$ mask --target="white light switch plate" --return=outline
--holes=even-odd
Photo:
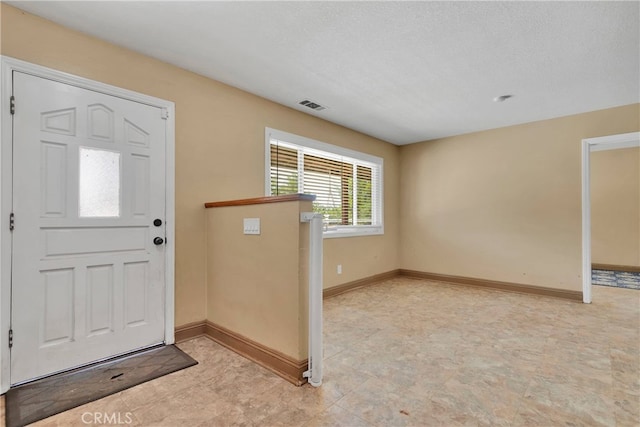
[[[244,234],[249,235],[260,235],[260,218],[244,218]]]

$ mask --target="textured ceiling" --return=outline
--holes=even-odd
[[[442,137],[640,102],[640,2],[195,2],[8,2],[12,5],[77,30],[151,56],[305,112],[399,145]],[[306,98],[329,107],[320,113],[296,104]],[[493,102],[493,97],[509,93],[515,96],[502,104]]]

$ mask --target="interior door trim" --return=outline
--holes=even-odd
[[[590,162],[591,152],[636,147],[640,147],[640,132],[630,132],[632,133],[619,134],[590,138],[582,139],[582,238],[582,281],[583,303],[592,303],[592,249],[591,220],[591,198],[590,191],[591,185],[590,170]]]
[[[175,104],[169,101],[113,86],[20,60],[5,56],[0,56],[0,213],[0,394],[4,393],[10,388],[10,364],[9,331],[11,323],[11,253],[12,244],[9,223],[13,199],[12,138],[12,119],[9,100],[12,94],[12,74],[16,71],[140,103],[160,108],[166,121],[166,191],[165,195],[166,203],[165,221],[166,225],[165,269],[165,325],[164,340],[166,344],[174,343],[175,292],[174,288],[175,266]],[[16,100],[16,110],[19,110],[19,100]],[[19,218],[16,218],[16,227],[19,227]]]

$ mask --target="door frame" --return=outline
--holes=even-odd
[[[630,133],[620,134],[584,139],[582,141],[582,277],[583,303],[592,303],[592,263],[591,232],[591,207],[590,184],[590,164],[591,152],[627,148],[640,147],[640,132],[634,132]]]
[[[160,108],[167,115],[166,124],[166,187],[165,191],[166,209],[165,284],[165,322],[164,343],[169,344],[174,343],[175,301],[174,279],[175,259],[175,104],[169,101],[113,86],[6,56],[0,56],[0,200],[0,394],[4,393],[10,388],[10,364],[9,333],[11,322],[11,274],[12,240],[9,228],[9,219],[12,207],[13,194],[12,141],[13,130],[9,102],[12,91],[12,72],[17,71],[132,101]],[[17,99],[16,109],[21,108]],[[18,218],[15,226],[19,226]]]

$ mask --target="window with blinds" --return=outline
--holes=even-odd
[[[267,172],[266,177],[268,184],[267,195],[278,195],[298,193],[312,194],[317,196],[313,206],[315,212],[324,215],[325,237],[383,233],[382,208],[382,158],[376,157],[279,131],[268,129],[266,133]]]

